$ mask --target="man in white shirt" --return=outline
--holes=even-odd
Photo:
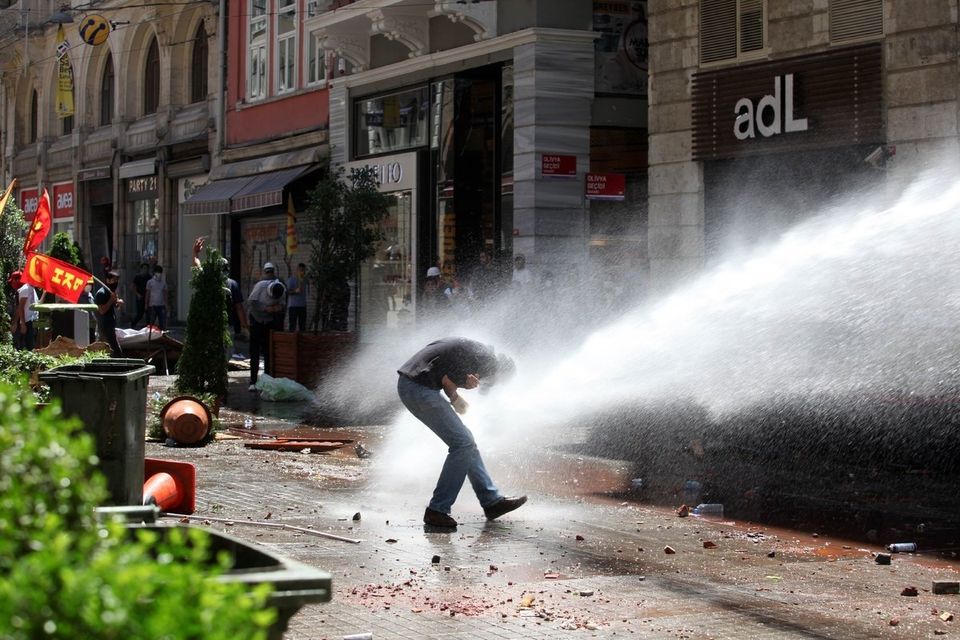
[[[282,331],[283,327],[284,311],[286,307],[286,286],[277,278],[276,267],[270,262],[266,262],[263,267],[263,278],[255,284],[247,300],[249,315],[250,341],[250,391],[255,391],[260,367],[259,361],[262,353],[264,361],[264,372],[270,372],[269,345],[271,331]]]
[[[39,319],[39,312],[34,309],[34,305],[38,303],[38,298],[35,288],[29,284],[23,284],[18,289],[18,302],[13,327],[14,347],[23,350],[33,350],[35,346],[36,336],[35,322]]]
[[[167,285],[163,277],[163,268],[158,265],[153,268],[153,276],[146,284],[147,320],[148,324],[154,323],[161,331],[166,330],[166,309]]]

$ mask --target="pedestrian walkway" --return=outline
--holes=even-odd
[[[959,596],[931,594],[932,580],[958,579],[958,565],[939,559],[900,554],[887,566],[876,565],[872,554],[882,549],[817,536],[815,532],[778,531],[741,523],[678,517],[670,510],[625,502],[612,494],[630,484],[624,465],[551,450],[532,453],[522,472],[512,471],[491,457],[491,473],[512,489],[530,490],[530,503],[499,521],[487,522],[467,486],[453,509],[461,524],[455,533],[426,532],[420,519],[429,494],[400,478],[379,473],[390,462],[383,447],[392,427],[370,426],[336,432],[361,439],[374,455],[361,460],[349,447],[322,455],[246,449],[236,440],[217,441],[204,448],[171,448],[148,442],[148,456],[189,461],[197,465],[197,515],[233,520],[232,525],[211,521],[210,526],[333,573],[333,601],[306,607],[295,616],[285,637],[291,640],[338,639],[351,633],[371,632],[374,638],[554,638],[581,637],[720,638],[819,638],[932,637],[941,631],[955,636],[954,623],[939,618],[944,611],[960,612]],[[253,522],[287,523],[362,541],[356,544],[286,530],[254,526]],[[919,588],[917,598],[899,595],[909,584]]]

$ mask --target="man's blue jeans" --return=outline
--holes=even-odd
[[[398,384],[398,393],[402,402],[411,413],[433,431],[449,448],[429,508],[448,515],[467,477],[482,507],[488,507],[503,498],[487,472],[472,434],[448,402],[440,396],[440,392],[417,383],[400,374]]]

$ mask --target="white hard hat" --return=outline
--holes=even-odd
[[[427,269],[426,277],[438,277],[442,274],[439,268],[434,266]]]

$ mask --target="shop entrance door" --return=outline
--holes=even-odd
[[[381,332],[394,333],[413,324],[415,300],[413,292],[413,254],[414,194],[411,189],[388,193],[392,200],[388,213],[382,224],[383,238],[377,247],[374,256],[362,263],[360,270],[360,303],[359,316],[360,334],[365,341]]]

